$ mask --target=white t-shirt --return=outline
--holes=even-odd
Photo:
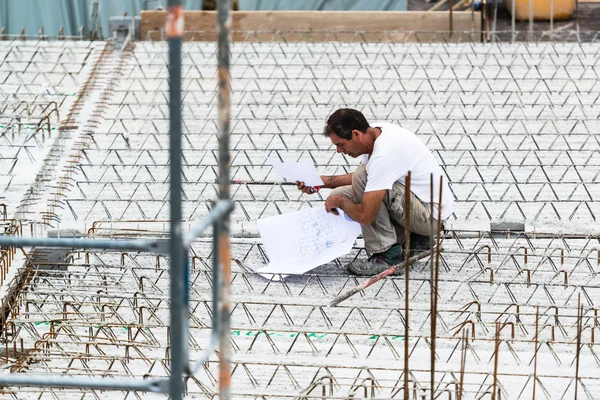
[[[404,184],[407,173],[411,170],[411,191],[424,203],[431,203],[430,192],[430,174],[433,173],[434,181],[434,199],[435,217],[437,217],[437,209],[439,198],[439,178],[443,175],[442,170],[425,144],[412,132],[397,125],[383,122],[374,122],[371,126],[381,128],[382,132],[375,141],[373,151],[370,157],[366,154],[362,156],[362,163],[366,165],[367,175],[367,184],[364,192],[392,189],[393,184],[397,181]],[[449,189],[446,178],[444,175],[442,189],[442,221],[452,214],[453,197]]]

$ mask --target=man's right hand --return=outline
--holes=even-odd
[[[296,185],[299,190],[306,194],[313,194],[319,191],[320,187],[317,187],[307,186],[303,183],[305,182],[296,181]]]

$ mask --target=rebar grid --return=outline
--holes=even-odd
[[[364,42],[293,43],[256,36],[256,40],[232,45],[232,181],[231,196],[237,205],[232,218],[232,340],[234,397],[295,398],[347,398],[352,392],[372,398],[402,398],[404,390],[404,301],[410,302],[410,396],[430,396],[430,270],[426,259],[410,270],[409,299],[405,299],[403,277],[388,278],[334,308],[325,307],[334,297],[364,281],[346,274],[342,264],[365,255],[360,239],[351,254],[303,276],[262,278],[250,270],[268,261],[256,237],[256,219],[309,207],[321,207],[327,191],[308,198],[280,180],[265,162],[267,155],[286,161],[311,159],[323,174],[351,172],[356,162],[336,153],[320,132],[327,115],[340,105],[360,108],[371,120],[388,119],[415,131],[428,145],[444,169],[456,201],[440,260],[436,344],[435,395],[466,398],[525,397],[534,389],[540,398],[571,397],[576,387],[581,397],[598,397],[597,367],[575,372],[576,365],[597,366],[600,358],[596,354],[598,238],[594,224],[598,210],[598,146],[593,130],[599,113],[598,43],[570,42],[500,43],[456,43]],[[168,260],[132,252],[78,252],[64,271],[27,268],[20,275],[27,278],[13,305],[5,331],[5,360],[16,371],[94,375],[165,377],[169,375]],[[52,226],[77,227],[92,237],[164,237],[168,224],[168,118],[165,44],[136,43],[100,110],[85,146],[72,148],[79,158],[61,197],[44,201],[43,207],[56,213]],[[216,47],[211,43],[183,44],[183,227],[207,214],[219,192],[217,178]],[[198,355],[211,334],[211,245],[202,239],[190,247],[190,359]],[[218,390],[218,364],[213,360],[185,385],[190,397],[213,397]],[[102,391],[19,389],[19,394],[33,398],[108,397]],[[490,232],[490,222],[526,222],[526,233]]]
[[[184,248],[194,237],[195,232],[200,232],[212,223],[215,231],[222,231],[219,242],[215,242],[215,248],[227,255],[229,247],[226,242],[229,232],[228,215],[232,205],[226,192],[229,187],[228,166],[228,143],[229,127],[228,102],[220,101],[219,108],[227,118],[221,120],[221,152],[227,155],[219,159],[225,170],[219,174],[223,177],[220,199],[212,213],[194,228],[186,238],[182,237],[181,224],[181,75],[180,58],[183,11],[179,0],[169,0],[169,16],[172,23],[167,32],[169,44],[170,122],[170,228],[168,246],[171,263],[170,296],[170,330],[168,334],[171,350],[168,379],[154,379],[149,381],[126,379],[113,380],[68,378],[58,375],[28,377],[23,375],[12,374],[1,381],[6,384],[31,386],[92,389],[106,389],[137,390],[170,394],[174,400],[182,398],[184,389],[183,378],[196,372],[197,366],[189,365],[188,348],[186,343],[188,318],[183,308],[188,306],[187,283],[187,267],[182,265],[184,258]],[[25,203],[29,202],[44,185],[43,178],[58,169],[58,189],[50,199],[42,198],[41,205],[48,205],[48,211],[41,213],[44,222],[52,226],[48,221],[60,222],[55,212],[56,204],[64,194],[61,189],[66,191],[73,165],[77,163],[83,149],[88,144],[82,133],[90,137],[96,127],[113,84],[117,81],[121,66],[131,45],[123,45],[119,53],[113,52],[112,63],[118,65],[107,70],[109,77],[101,77],[106,45],[102,51],[67,118],[68,130],[79,127],[69,124],[82,123],[79,135],[60,135],[55,141],[36,178],[36,183],[25,193]],[[229,261],[226,256],[218,262],[215,252],[215,284],[221,274],[226,277],[221,288],[213,292],[214,304],[224,309],[215,319],[223,327],[218,333],[219,337],[229,330],[229,314],[227,292],[229,277]],[[8,238],[1,243],[19,246],[53,244],[59,247],[68,247],[70,242],[62,240],[48,241],[38,238],[29,240]],[[228,343],[219,339],[220,369],[229,375]],[[115,242],[101,241],[85,241],[80,245],[85,248],[103,247],[109,250]],[[26,283],[28,278],[21,275],[16,281],[13,291],[7,297],[16,297],[21,285]],[[68,147],[60,153],[72,151],[74,163],[54,155],[62,147]],[[197,365],[201,366],[214,351],[214,343],[212,348],[201,354]],[[224,391],[230,387],[221,378],[222,398],[227,399],[231,397]],[[219,17],[229,17],[228,6],[220,6]],[[24,210],[19,209],[15,215],[22,222]],[[227,49],[227,31],[224,30],[225,40],[218,41]],[[155,243],[155,250],[165,253],[166,248]],[[215,341],[217,330],[215,326],[211,335],[211,343]],[[220,96],[228,96],[228,88],[219,91]],[[128,246],[127,241],[118,241],[125,248],[137,248]],[[3,313],[3,326],[7,321],[6,309]],[[20,208],[28,208],[21,200]],[[6,220],[7,208],[4,204],[4,216]],[[61,163],[67,165],[60,172]],[[218,268],[223,268],[224,272],[216,272]],[[30,269],[33,260],[28,258]],[[223,55],[218,61],[221,67]],[[94,87],[96,83],[101,87]],[[228,68],[227,62],[223,65]]]
[[[105,44],[83,42],[73,45],[68,42],[39,41],[34,43],[14,40],[0,42],[1,63],[0,68],[0,80],[4,81],[0,91],[3,101],[3,106],[0,112],[0,161],[4,167],[0,175],[2,191],[0,197],[5,203],[5,220],[9,213],[16,224],[43,223],[30,215],[35,203],[45,196],[51,186],[63,187],[68,183],[54,177],[54,171],[59,164],[66,147],[71,148],[71,129],[80,128],[70,122],[72,113],[77,109],[78,92],[86,93],[87,86],[81,84],[90,72],[95,57],[99,57],[99,51]]]
[[[579,337],[585,350],[581,361],[596,362],[597,311],[593,292],[598,251],[591,248],[598,240],[558,239],[445,239],[440,266],[452,266],[452,270],[442,269],[440,276],[437,343],[439,387],[460,375],[461,346],[466,342],[469,356],[465,369],[464,396],[477,398],[492,375],[481,372],[492,365],[497,322],[506,327],[500,336],[501,368],[497,378],[509,396],[530,385],[532,355],[540,342],[538,357],[544,361],[536,376],[551,398],[568,386],[572,375],[572,351]],[[264,279],[244,267],[261,245],[254,240],[233,240],[235,268],[232,274],[232,344],[235,356],[233,383],[251,382],[254,391],[234,393],[247,396],[261,394],[273,398],[298,396],[284,390],[295,381],[298,391],[325,374],[323,362],[336,382],[332,398],[340,398],[358,384],[353,375],[370,374],[377,397],[400,397],[403,356],[403,278],[390,278],[336,308],[325,307],[326,300],[363,279],[348,276],[337,264],[283,281]],[[15,371],[26,366],[30,372],[98,373],[109,365],[114,376],[162,376],[168,360],[168,261],[144,254],[113,252],[78,252],[66,271],[32,270],[14,305],[13,318],[5,330],[18,340],[7,346],[7,360]],[[410,281],[411,336],[410,349],[413,379],[420,393],[428,393],[425,358],[429,350],[429,263],[421,262],[412,271]],[[198,352],[210,333],[211,310],[210,241],[201,240],[192,248],[191,289],[190,342],[192,353]],[[187,382],[189,395],[211,393],[216,366],[211,364],[197,383]],[[599,377],[587,369],[580,380],[592,393]],[[578,294],[587,299],[579,329],[575,312]],[[566,286],[551,260],[569,274]],[[532,271],[529,282],[522,276],[529,265]],[[273,370],[278,365],[287,372]],[[315,356],[324,361],[315,364]],[[468,280],[452,277],[458,274]]]
[[[434,44],[312,43],[236,43],[233,49],[234,115],[232,130],[232,179],[248,181],[278,180],[264,159],[269,155],[283,160],[312,159],[323,173],[344,173],[351,170],[354,162],[334,153],[319,133],[330,104],[355,105],[376,118],[390,119],[416,131],[435,153],[450,181],[457,204],[453,219],[458,230],[470,221],[517,219],[543,227],[560,223],[580,226],[596,221],[596,142],[591,134],[599,93],[595,63],[598,52],[596,43]],[[161,44],[138,43],[124,83],[114,96],[117,109],[99,128],[107,134],[95,136],[91,149],[84,150],[77,185],[80,195],[66,200],[69,220],[145,220],[166,219],[166,191],[168,153],[163,138],[167,121],[164,74],[165,70]],[[191,201],[184,209],[183,219],[193,219],[208,212],[203,200],[216,194],[217,127],[214,113],[214,44],[188,43],[184,55],[184,171],[183,196]],[[232,193],[239,206],[232,221],[237,232],[243,229],[256,234],[254,220],[304,206],[317,206],[313,199],[300,196],[293,187],[234,185]]]

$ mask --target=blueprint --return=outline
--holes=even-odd
[[[361,230],[360,224],[350,219],[339,209],[340,215],[336,215],[326,212],[324,208],[318,207],[266,218],[258,220],[259,232],[266,252],[270,261],[268,265],[256,271],[262,273],[301,274],[333,260],[349,252]]]

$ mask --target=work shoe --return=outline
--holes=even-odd
[[[431,249],[431,245],[430,236],[422,235],[411,232],[410,237],[410,255],[411,257],[420,253],[427,251]]]
[[[391,266],[401,264],[404,262],[404,253],[401,246],[399,244],[395,244],[384,252],[372,254],[367,260],[357,260],[349,263],[346,267],[349,272],[355,275],[364,276],[370,276],[378,274],[390,268]],[[398,270],[393,275],[403,274],[404,273],[402,265]]]

